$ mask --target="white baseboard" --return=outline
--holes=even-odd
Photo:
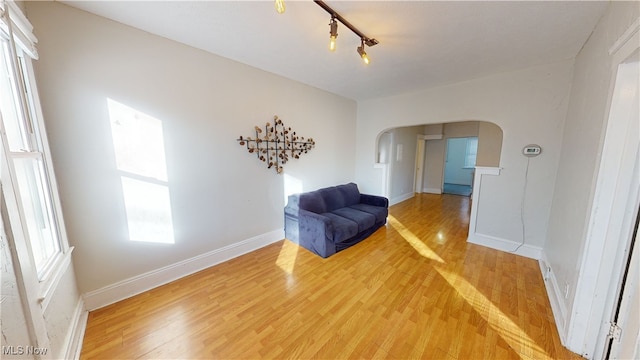
[[[538,260],[542,257],[542,249],[541,247],[529,245],[525,243],[521,247],[519,242],[504,239],[482,234],[476,232],[476,233],[469,234],[467,241],[475,244],[480,245],[502,251],[511,253],[533,259]]]
[[[442,189],[438,188],[423,188],[423,192],[427,193],[436,194],[442,194]]]
[[[553,270],[548,264],[544,252],[539,262],[547,294],[551,307],[557,329],[562,345],[566,347],[566,314],[567,312],[565,304],[561,299],[562,294]]]
[[[284,229],[279,229],[244,240],[177,263],[130,278],[87,293],[83,295],[86,309],[90,311],[106,306],[141,293],[218,264],[258,249],[280,240],[284,239]]]
[[[410,193],[403,194],[399,196],[393,198],[389,200],[389,206],[394,205],[409,199],[415,196],[415,194],[414,192],[410,192]]]
[[[85,309],[84,300],[80,297],[77,304],[70,322],[71,326],[68,332],[65,340],[66,348],[61,351],[61,353],[64,359],[72,359],[76,360],[80,358],[81,351],[88,317],[88,311]]]

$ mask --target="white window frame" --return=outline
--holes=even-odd
[[[468,137],[466,140],[465,159],[464,168],[471,169],[475,168],[477,155],[478,139],[478,137]],[[472,154],[470,143],[475,142],[475,150]],[[469,160],[471,155],[475,156],[474,157],[474,161],[472,164]]]
[[[35,44],[37,40],[33,34],[31,25],[14,2],[2,1],[0,5],[0,36],[8,41],[13,64],[12,69],[18,83],[18,94],[27,121],[34,130],[30,140],[37,149],[23,153],[11,152],[2,121],[0,121],[0,134],[2,145],[0,152],[2,164],[1,171],[1,180],[2,190],[7,206],[7,227],[11,227],[16,249],[17,263],[24,278],[31,283],[37,283],[37,292],[27,291],[24,295],[38,303],[42,310],[46,310],[59,282],[71,264],[71,254],[74,248],[69,246],[63,218],[51,156],[31,58],[38,58]],[[26,225],[14,162],[18,158],[29,158],[42,160],[46,180],[44,185],[49,197],[52,215],[58,242],[59,250],[48,261],[39,274],[36,268],[31,243]]]

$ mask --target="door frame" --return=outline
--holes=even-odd
[[[443,165],[443,174],[442,178],[441,189],[444,189],[444,185],[446,182],[447,167],[449,162],[449,146],[451,140],[460,139],[465,139],[467,142],[467,148],[468,146],[468,142],[470,138],[474,138],[478,139],[480,137],[477,135],[473,136],[459,136],[447,137],[445,140],[444,162]],[[471,180],[469,186],[473,189],[474,176],[472,170],[471,175]]]
[[[581,262],[572,312],[567,329],[567,347],[579,352],[588,358],[601,358],[604,354],[606,342],[618,292],[622,278],[623,261],[630,242],[635,218],[629,220],[639,204],[640,190],[638,175],[633,173],[637,168],[632,161],[638,161],[639,146],[637,138],[637,123],[628,116],[620,116],[618,106],[631,106],[615,102],[620,100],[615,93],[619,73],[618,69],[640,48],[640,18],[630,27],[610,49],[613,78],[611,82],[607,125],[588,226],[584,250]]]
[[[414,184],[413,188],[415,193],[423,193],[423,181],[424,167],[426,144],[426,135],[418,134],[416,142],[416,160],[414,178]]]
[[[414,192],[420,193],[424,192],[424,171],[426,156],[427,141],[432,140],[443,140],[443,134],[427,135],[417,134],[416,159],[416,163],[414,169]],[[440,193],[442,193],[442,182],[440,185]],[[419,185],[420,191],[416,190]],[[444,173],[444,164],[443,166],[443,175]]]
[[[605,344],[605,353],[607,359],[631,359],[640,356],[638,345],[640,333],[640,290],[638,286],[640,278],[640,247],[638,243],[638,229],[640,218],[640,206],[636,212],[633,236],[626,263],[623,280],[623,284],[617,297],[615,312],[613,320],[617,324],[617,328],[625,330],[616,334],[617,339],[614,337]]]

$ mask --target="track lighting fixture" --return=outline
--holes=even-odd
[[[336,39],[338,35],[337,32],[337,28],[338,24],[335,17],[333,15],[330,22],[330,40],[329,47],[330,51],[335,51],[336,47]]]
[[[274,3],[277,12],[280,14],[284,13],[286,9],[285,0],[275,0],[275,5]]]
[[[337,29],[338,21],[344,25],[361,39],[361,45],[357,48],[357,52],[365,63],[365,64],[369,64],[370,60],[364,48],[365,45],[369,47],[379,44],[378,39],[370,38],[365,35],[334,10],[321,0],[314,0],[315,3],[331,15],[330,28],[330,41],[329,48],[331,51],[335,51],[336,47]]]
[[[364,49],[365,41],[364,39],[361,39],[361,47],[360,45],[357,49],[357,51],[364,63],[368,65],[370,62],[370,60],[367,54]]]

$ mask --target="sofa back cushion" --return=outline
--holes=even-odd
[[[299,208],[310,211],[315,213],[320,214],[327,212],[327,207],[324,199],[319,190],[315,191],[299,194]]]
[[[342,194],[338,190],[336,187],[329,187],[318,190],[325,202],[327,210],[327,212],[331,212],[337,209],[345,206],[345,201]]]
[[[298,202],[299,208],[320,214],[334,211],[334,210],[360,203],[360,194],[356,184],[354,183],[348,183],[350,184],[341,185],[334,187],[329,187],[305,193],[299,194]],[[289,199],[290,204],[295,205],[293,204],[295,199]]]
[[[360,202],[360,194],[357,188],[357,185],[353,183],[348,183],[350,184],[341,185],[334,187],[330,187],[318,190],[321,194],[326,204],[327,212],[331,212],[338,209],[356,204]]]
[[[343,197],[345,202],[345,206],[351,206],[360,203],[360,194],[357,185],[354,183],[349,183],[344,185],[340,185],[336,187]]]

